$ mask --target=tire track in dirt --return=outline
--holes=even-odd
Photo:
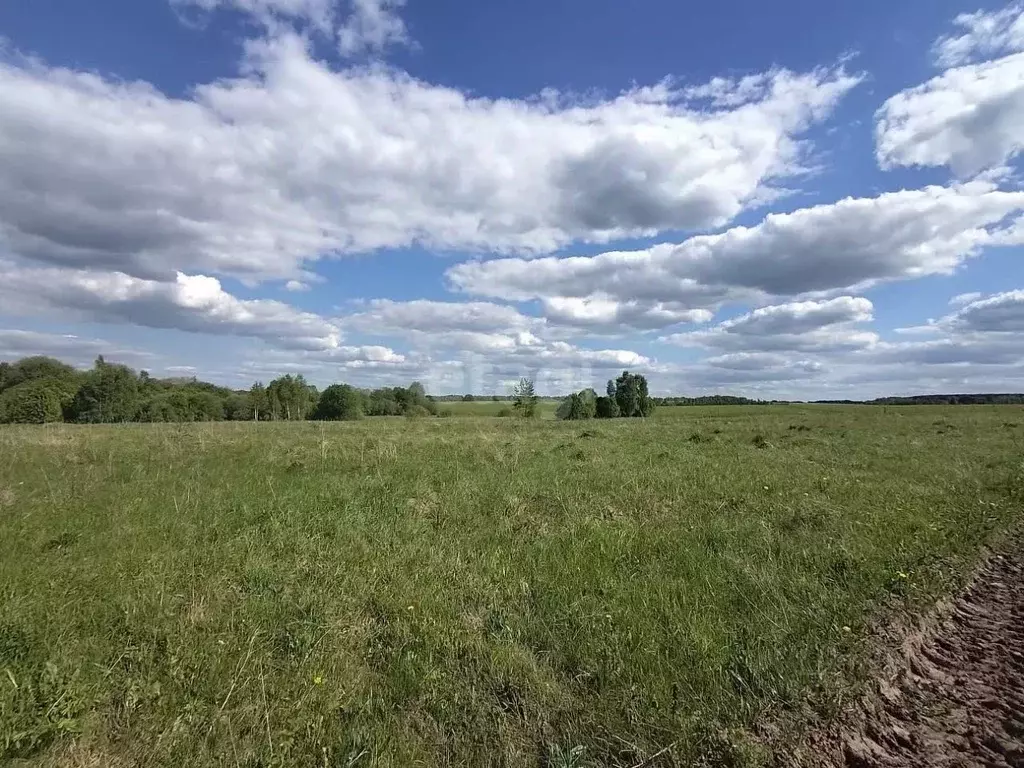
[[[1024,549],[1018,536],[1013,552],[991,556],[967,588],[957,599],[939,605],[926,623],[906,638],[890,672],[831,735],[811,740],[809,766],[816,768],[1020,768],[1024,767]]]

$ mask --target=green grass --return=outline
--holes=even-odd
[[[1010,407],[782,407],[662,408],[653,419],[576,423],[487,418],[366,420],[358,423],[4,428],[0,432],[0,758],[26,765],[265,766],[634,765],[663,749],[658,765],[756,764],[760,756],[751,728],[811,710],[827,717],[848,693],[869,619],[893,596],[919,606],[960,578],[988,537],[1015,522],[1024,490],[1024,408]]]
[[[460,417],[467,416],[485,416],[496,417],[501,411],[513,412],[513,402],[507,401],[476,400],[469,402],[462,401],[444,402],[438,403],[439,411],[449,411],[451,415]],[[553,418],[558,405],[558,401],[546,400],[540,400],[538,403],[537,418]]]

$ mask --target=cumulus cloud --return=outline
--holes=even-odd
[[[1006,52],[1024,50],[1024,4],[1017,2],[999,11],[991,12],[980,11],[958,15],[953,23],[963,31],[959,34],[940,37],[933,46],[933,54],[938,65],[944,67],[958,66],[979,58],[988,58]]]
[[[722,323],[719,327],[727,332],[748,336],[787,335],[799,334],[839,324],[864,322],[873,319],[873,305],[867,298],[842,296],[826,301],[805,301],[759,308],[750,313]]]
[[[90,321],[136,325],[150,328],[173,329],[202,333],[255,337],[279,346],[303,349],[333,350],[339,348],[341,336],[336,326],[317,315],[300,311],[286,304],[271,300],[244,300],[227,293],[215,277],[179,273],[173,281],[163,282],[138,278],[116,272],[104,273],[62,268],[25,268],[0,263],[0,296],[6,309],[24,314],[60,312],[70,317]]]
[[[1024,47],[1024,5],[1018,3],[1000,12],[963,14],[954,22],[967,31],[961,36],[941,38],[935,45],[936,58],[941,65],[953,67],[923,84],[900,92],[888,99],[876,114],[876,155],[879,163],[884,170],[900,166],[950,166],[955,173],[964,177],[1000,167],[1019,154],[1024,146],[1024,134],[1019,128],[1024,122],[1024,53],[1019,53]],[[986,58],[1008,52],[1012,53],[995,59],[968,63],[975,58]]]
[[[305,266],[324,256],[419,244],[429,248],[529,254],[551,251],[573,241],[603,242],[620,237],[719,225],[763,199],[775,183],[796,172],[803,153],[802,132],[825,117],[857,80],[840,70],[772,71],[756,99],[733,108],[698,108],[665,85],[639,89],[587,105],[556,98],[523,101],[474,97],[379,67],[334,70],[312,57],[298,36],[284,34],[250,43],[242,76],[196,86],[190,99],[170,98],[144,82],[127,83],[34,62],[0,63],[0,85],[5,107],[0,113],[0,244],[13,254],[54,265],[111,269],[147,279],[169,279],[178,271],[233,275],[250,281],[268,278],[302,279]]]
[[[666,336],[662,341],[683,346],[702,347],[723,350],[749,350],[753,356],[745,352],[719,359],[756,360],[758,354],[766,352],[792,352],[832,354],[847,352],[870,347],[879,341],[876,333],[855,328],[857,324],[868,322],[873,319],[873,306],[867,298],[844,296],[825,301],[807,301],[762,307],[751,312],[723,322],[709,329]]]
[[[944,324],[959,332],[1004,333],[1024,333],[1024,290],[1015,290],[994,295],[987,298],[978,298],[968,303],[956,313],[943,320]],[[1018,345],[1024,351],[1024,340]]]
[[[510,332],[524,330],[537,326],[538,320],[524,315],[512,307],[485,302],[448,302],[428,300],[396,301],[388,299],[375,299],[368,302],[364,310],[347,316],[344,321],[346,325],[366,332],[383,333],[402,333],[409,332],[438,333],[458,331],[471,332]]]
[[[1024,193],[1000,191],[981,181],[963,185],[887,193],[875,198],[844,200],[784,214],[773,214],[754,227],[735,227],[720,234],[695,236],[679,244],[660,244],[640,251],[612,251],[588,257],[511,258],[468,262],[453,266],[446,274],[452,287],[470,294],[513,300],[602,297],[613,300],[653,303],[667,301],[688,309],[715,307],[725,301],[756,301],[767,296],[786,296],[854,290],[881,282],[948,273],[986,246],[1021,243],[1024,230],[1006,219],[1024,210]]]
[[[660,329],[684,323],[704,323],[710,321],[713,315],[709,310],[688,308],[675,302],[661,302],[621,301],[598,295],[587,297],[556,296],[542,297],[543,317],[549,324],[584,330],[591,333],[620,333],[630,330]]]

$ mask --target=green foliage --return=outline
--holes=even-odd
[[[193,386],[187,385],[164,389],[157,389],[154,394],[142,401],[136,420],[147,422],[180,422],[219,421],[225,419],[225,399],[210,391]],[[233,394],[232,397],[242,397]]]
[[[94,368],[86,377],[84,382],[78,391],[69,409],[72,420],[84,423],[115,423],[135,420],[141,404],[139,397],[139,381],[131,369],[122,365],[106,363],[101,355],[97,360]]]
[[[619,415],[625,417],[649,417],[654,410],[654,401],[649,395],[647,382],[645,377],[639,374],[632,374],[624,370],[622,374],[614,382],[608,381],[608,395],[615,398]]]
[[[619,416],[618,406],[616,400],[612,397],[597,397],[595,405],[595,417],[603,419],[608,418],[615,418]]]
[[[81,377],[81,373],[73,367],[53,358],[42,356],[35,356],[21,359],[12,364],[4,362],[0,364],[0,392],[27,382],[41,379],[45,380],[77,383]]]
[[[254,416],[249,394],[233,393],[225,398],[223,410],[226,419],[232,421],[250,421],[254,420]]]
[[[537,413],[538,398],[535,392],[535,386],[533,380],[525,377],[520,379],[513,391],[513,398],[514,402],[513,407],[517,415],[524,418],[533,418]]]
[[[364,397],[360,391],[346,384],[336,384],[328,387],[321,393],[319,400],[311,418],[315,420],[335,421],[344,420],[357,420],[363,417],[364,409]]]
[[[250,389],[248,393],[248,404],[251,414],[250,418],[255,421],[268,420],[271,418],[269,403],[266,387],[260,382],[255,382]]]
[[[574,393],[563,400],[556,411],[556,418],[560,420],[582,420],[595,418],[597,414],[597,397],[594,389],[585,389],[578,393]]]
[[[429,415],[437,415],[437,404],[427,396],[423,387],[419,382],[415,382],[407,388],[400,387],[382,388],[370,391],[366,396],[366,414],[372,416],[387,416],[408,415],[414,411],[418,413],[424,411]]]
[[[683,766],[752,765],[726,751],[750,733],[770,733],[776,713],[828,713],[858,697],[863,649],[880,614],[928,605],[973,569],[980,546],[1022,519],[1024,417],[1017,406],[983,407],[745,406],[658,409],[651,418],[577,425],[495,418],[374,420],[341,424],[292,422],[0,430],[0,764],[43,766],[427,766]],[[759,433],[774,446],[759,450],[751,441]],[[764,763],[790,766],[789,753]],[[714,439],[691,443],[693,431]],[[956,429],[939,433],[938,418]]]
[[[302,375],[293,376],[289,374],[271,381],[266,390],[267,403],[269,408],[270,416],[273,420],[304,420],[318,400],[318,394],[316,388],[307,383]]]
[[[71,402],[76,391],[74,381],[67,379],[33,378],[6,389],[0,395],[0,423],[14,423],[39,424],[63,421],[64,412]]]

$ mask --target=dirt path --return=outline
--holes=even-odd
[[[812,744],[809,765],[818,768],[923,768],[1024,767],[1024,554],[1019,540],[1012,554],[992,555],[960,598],[939,606],[923,628],[909,635],[885,679],[851,716],[842,729]]]

